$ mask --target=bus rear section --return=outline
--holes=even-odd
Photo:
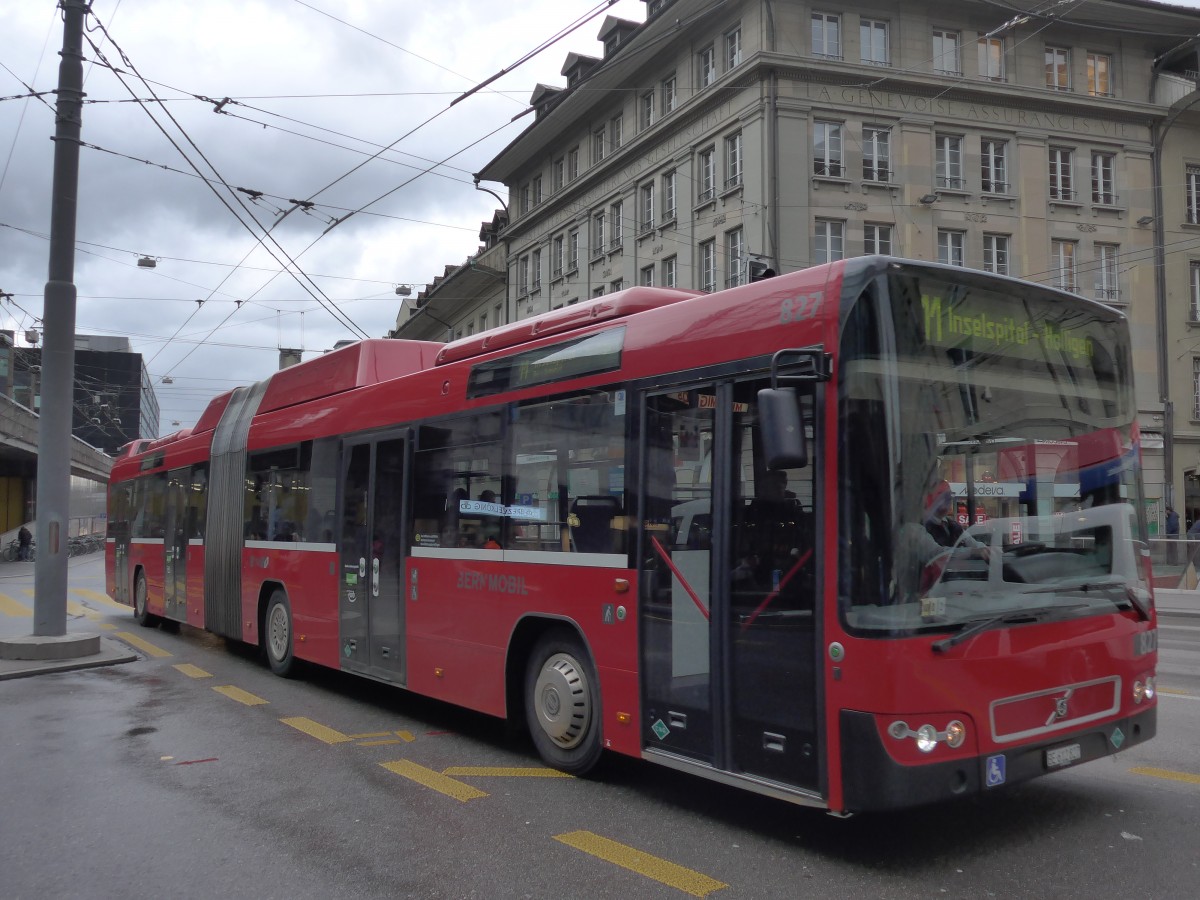
[[[864,272],[843,330],[837,361],[837,581],[826,649],[829,706],[827,726],[840,743],[831,806],[851,810],[893,808],[989,790],[1111,754],[1155,736],[1156,630],[1148,561],[1128,333],[1122,316],[1096,303],[1009,280],[986,281],[935,267],[876,269]]]

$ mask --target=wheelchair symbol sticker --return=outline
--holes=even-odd
[[[985,783],[988,788],[995,787],[1004,784],[1006,777],[1006,759],[1004,755],[997,755],[986,758],[986,770]]]

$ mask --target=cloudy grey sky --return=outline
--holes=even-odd
[[[560,85],[562,61],[570,50],[601,55],[596,36],[607,13],[642,21],[645,5],[639,0],[533,0],[483,6],[479,0],[216,0],[187,4],[172,0],[94,0],[89,35],[110,65],[85,41],[85,91],[80,175],[75,282],[79,293],[77,333],[127,336],[146,360],[162,407],[162,434],[193,423],[215,393],[268,376],[277,366],[279,346],[304,348],[306,359],[357,333],[325,309],[272,257],[221,201],[272,230],[272,237],[346,317],[370,336],[381,336],[396,323],[399,283],[422,287],[448,263],[460,263],[477,248],[479,226],[496,208],[495,198],[475,190],[471,177],[529,122],[521,114],[537,82]],[[0,100],[0,291],[14,295],[0,307],[1,328],[39,328],[48,258],[54,97]],[[63,30],[56,0],[23,0],[5,5],[0,61],[0,99],[55,88]],[[451,100],[594,12],[599,14],[551,48],[449,110]],[[245,211],[225,188],[210,189],[187,160],[213,179],[263,194],[256,202],[240,192]],[[291,199],[311,199],[317,206],[279,218]],[[322,236],[332,220],[384,197]],[[141,254],[156,258],[155,269],[137,267]],[[229,97],[218,115],[214,101]]]
[[[503,4],[463,0],[93,0],[87,56],[82,149],[75,280],[79,294],[77,332],[127,336],[147,361],[162,409],[162,434],[193,424],[214,394],[262,378],[277,368],[279,346],[303,348],[308,359],[345,337],[382,336],[395,323],[400,283],[420,288],[450,263],[460,263],[477,248],[480,222],[491,217],[496,200],[473,189],[472,176],[527,124],[521,114],[537,82],[562,85],[561,65],[568,51],[602,55],[596,36],[606,13],[642,21],[646,5],[637,0],[519,0]],[[54,97],[20,99],[28,90],[53,90],[63,32],[56,0],[10,0],[3,10],[4,40],[0,44],[0,291],[14,295],[0,306],[0,327],[39,328],[47,268]],[[597,15],[564,39],[474,96],[448,109],[452,99],[592,13]],[[279,272],[285,251],[355,327],[340,322],[292,277]],[[282,249],[268,253],[222,201],[270,232]],[[207,187],[188,160],[209,178],[259,193],[260,198]],[[369,208],[321,236],[333,220],[369,204]],[[311,199],[316,204],[309,212],[294,211],[290,199]],[[157,260],[155,269],[137,267],[141,254]],[[1173,5],[1200,6],[1200,0],[1179,0]]]

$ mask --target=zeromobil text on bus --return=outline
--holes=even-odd
[[[126,447],[111,471],[107,552],[108,590],[144,624],[184,623],[262,648],[273,671],[288,676],[301,661],[351,672],[496,716],[523,718],[544,761],[569,773],[587,772],[608,749],[786,800],[842,813],[897,808],[981,792],[1118,752],[1156,734],[1156,624],[1146,540],[1129,330],[1123,314],[1080,297],[1000,276],[883,257],[859,257],[710,294],[635,287],[448,343],[364,340],[215,398],[192,429]]]

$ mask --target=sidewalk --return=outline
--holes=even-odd
[[[38,659],[34,660],[0,659],[0,680],[130,662],[137,660],[137,654],[125,644],[103,634],[119,627],[105,620],[114,615],[121,615],[122,611],[72,591],[79,589],[104,594],[104,565],[102,552],[69,561],[66,631],[69,635],[99,635],[99,653],[60,659]],[[0,640],[32,637],[34,600],[32,595],[35,562],[9,562],[0,564]]]

